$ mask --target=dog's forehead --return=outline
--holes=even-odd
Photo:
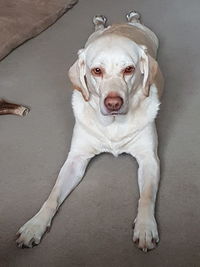
[[[106,36],[99,38],[93,42],[87,47],[86,52],[86,62],[88,66],[103,65],[108,66],[106,65],[114,64],[124,66],[122,65],[132,64],[136,64],[138,60],[139,56],[139,49],[137,44],[125,37],[109,35],[110,36]]]

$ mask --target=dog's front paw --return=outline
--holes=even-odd
[[[40,242],[41,238],[48,228],[50,226],[43,222],[43,221],[40,217],[36,215],[22,226],[16,234],[18,237],[17,241],[16,239],[17,246],[21,248],[28,247],[30,248],[34,246],[34,245],[38,245]]]
[[[154,249],[159,241],[159,239],[156,221],[153,215],[152,218],[145,219],[137,217],[135,220],[134,224],[133,241],[133,242],[137,244],[138,248],[139,248],[145,252]]]

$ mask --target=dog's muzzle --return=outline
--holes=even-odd
[[[111,112],[115,112],[119,111],[123,104],[123,99],[119,96],[107,96],[104,101],[104,104],[108,111]]]
[[[125,103],[124,104],[124,99],[118,94],[114,92],[111,92],[105,97],[103,103],[104,107],[102,111],[101,111],[103,115],[116,115],[125,114],[127,113],[127,109]]]

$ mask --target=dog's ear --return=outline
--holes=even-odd
[[[149,54],[146,47],[144,46],[139,46],[141,47],[140,56],[140,70],[143,75],[143,80],[142,84],[143,90],[144,95],[148,97],[149,95],[150,86],[154,83],[154,80],[156,76],[158,69],[158,64],[156,60],[152,57]]]
[[[82,94],[86,102],[87,101],[89,100],[89,93],[87,85],[86,76],[86,71],[85,58],[85,54],[83,49],[78,51],[78,59],[70,68],[68,73],[69,77],[74,89],[79,90]]]

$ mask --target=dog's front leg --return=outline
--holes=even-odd
[[[16,242],[17,242],[18,247],[31,247],[35,244],[39,244],[42,236],[50,226],[52,219],[59,207],[67,196],[72,192],[74,188],[78,185],[82,178],[85,172],[85,170],[89,161],[93,155],[91,153],[87,153],[89,146],[86,142],[82,142],[81,149],[76,147],[76,151],[71,151],[59,174],[56,182],[54,186],[50,195],[37,214],[26,223],[20,228],[17,234],[19,236]]]
[[[139,165],[138,174],[138,182],[140,194],[138,205],[138,212],[134,224],[133,241],[137,244],[139,248],[146,252],[156,247],[156,245],[159,241],[159,239],[156,220],[154,215],[155,211],[155,206],[156,196],[158,189],[160,174],[160,166],[159,159],[157,155],[157,141],[154,140],[157,139],[156,130],[151,142],[146,142],[146,138],[140,142],[145,144],[139,148],[137,152],[134,156],[135,156]],[[145,146],[146,143],[152,143],[155,145]]]
[[[159,160],[156,155],[147,153],[147,156],[138,157],[137,160],[139,165],[138,176],[138,181],[140,193],[140,198],[138,204],[138,213],[134,223],[133,242],[138,243],[138,247],[145,252],[154,248],[159,241],[158,233],[157,228],[157,224],[154,215],[155,203],[158,186],[159,180]]]

